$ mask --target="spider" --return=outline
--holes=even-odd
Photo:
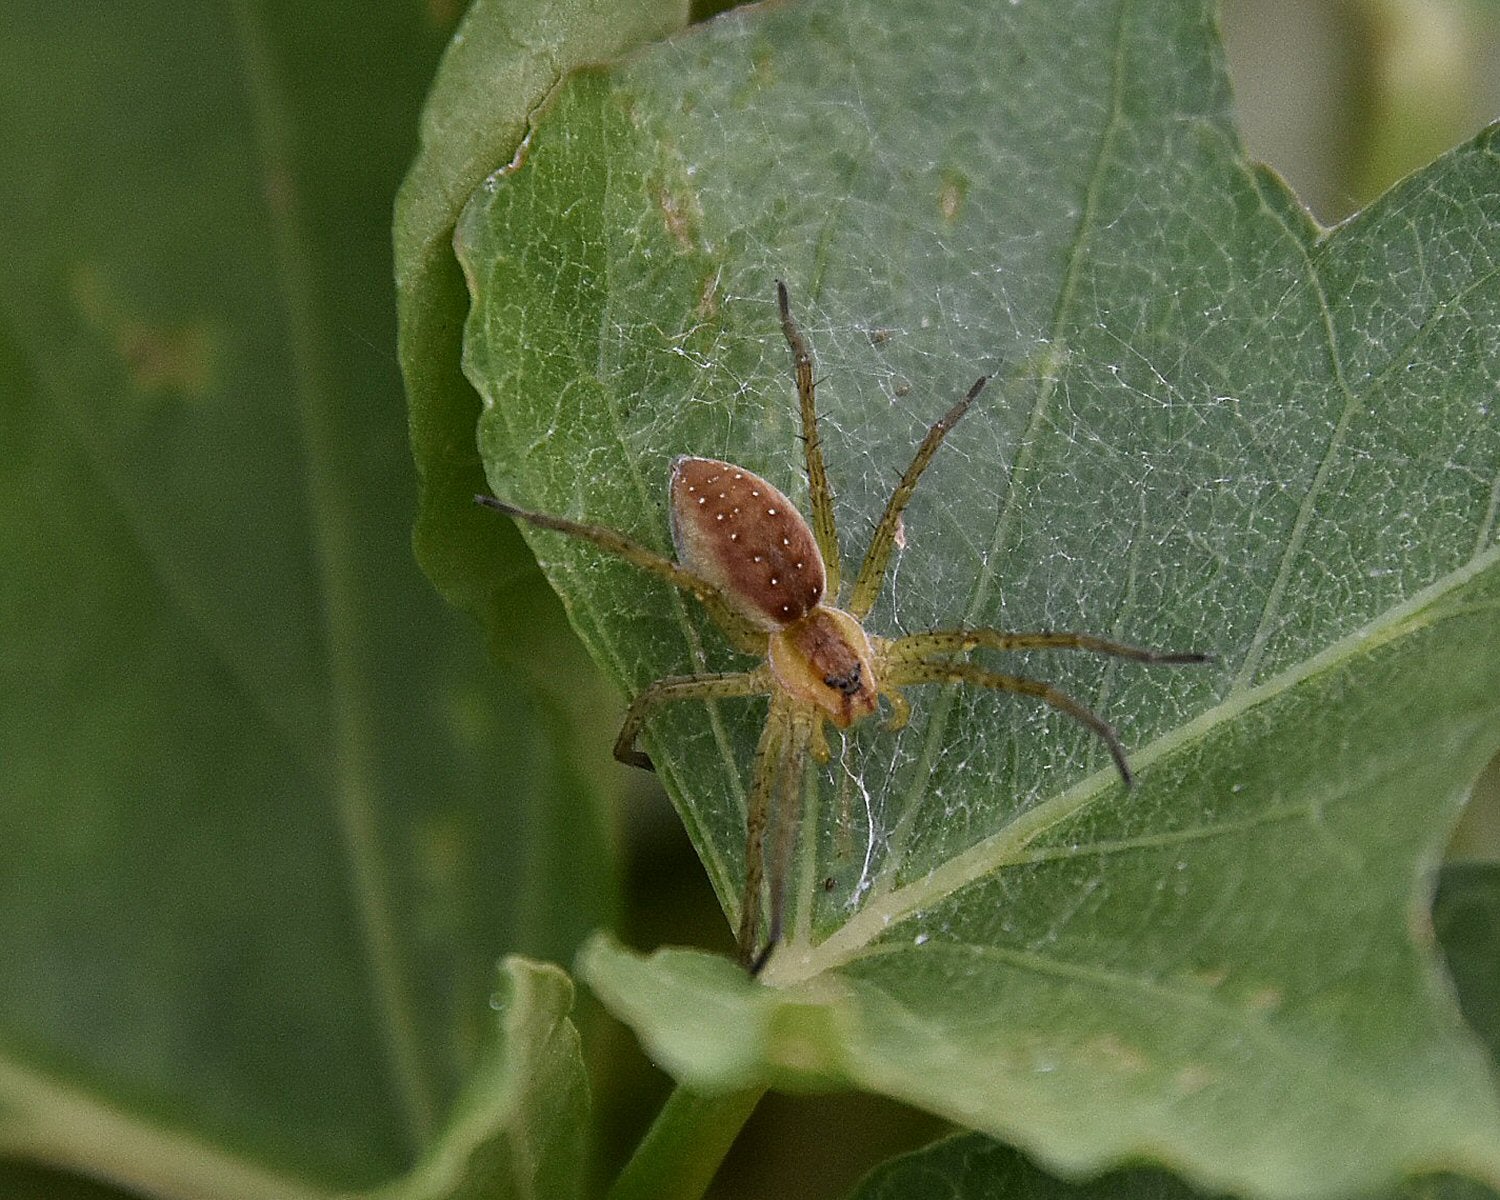
[[[735,648],[763,659],[753,670],[664,677],[646,687],[630,704],[613,751],[618,761],[649,770],[653,763],[635,744],[648,715],[667,702],[769,695],[769,711],[755,751],[747,810],[746,872],[737,939],[739,960],[757,975],[782,937],[786,906],[786,885],[807,755],[828,762],[825,721],[842,730],[875,714],[883,697],[891,710],[884,727],[892,732],[907,724],[911,709],[900,688],[920,684],[965,684],[1029,696],[1076,719],[1103,740],[1127,789],[1134,782],[1123,746],[1111,724],[1048,682],[998,672],[960,657],[975,650],[1073,649],[1150,663],[1202,663],[1210,655],[1152,650],[1083,633],[1043,631],[1015,633],[991,628],[943,628],[888,639],[867,632],[863,625],[877,598],[894,545],[902,536],[902,516],[920,478],[945,438],[982,392],[989,378],[981,375],[955,404],[930,427],[888,501],[843,608],[837,605],[843,577],[832,500],[819,437],[811,347],[792,316],[786,284],[776,281],[781,328],[791,352],[799,402],[812,517],[810,525],[778,488],[747,469],[715,459],[681,455],[672,462],[667,495],[675,562],[611,529],[521,508],[482,494],[475,501],[533,525],[590,542],[696,597]],[[761,942],[763,888],[769,879],[765,942]],[[776,817],[769,854],[765,842],[773,810]]]

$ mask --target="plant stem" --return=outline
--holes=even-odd
[[[660,1113],[609,1192],[607,1200],[700,1200],[728,1151],[765,1089],[759,1088],[712,1097],[700,1096],[679,1085],[670,1095]]]

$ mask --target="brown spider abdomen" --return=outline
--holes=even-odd
[[[879,697],[871,644],[861,625],[851,614],[821,605],[794,624],[773,634],[769,642],[768,658],[779,683],[790,693],[818,707],[838,728],[846,728],[876,711]]]
[[[669,486],[672,535],[680,565],[713,585],[733,609],[761,628],[772,631],[801,620],[820,603],[825,589],[825,567],[814,537],[805,520],[783,493],[755,473],[722,461],[684,456],[674,461]]]

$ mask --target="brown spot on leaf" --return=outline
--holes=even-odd
[[[960,213],[968,190],[969,180],[963,173],[953,169],[947,169],[942,172],[938,198],[940,212],[944,220],[950,223],[956,220]]]
[[[121,290],[108,284],[99,270],[87,266],[76,269],[71,278],[73,300],[85,322],[107,341],[124,368],[135,391],[148,395],[175,394],[198,400],[207,396],[215,385],[223,340],[215,322],[209,320],[167,321],[148,319],[137,312]]]
[[[683,253],[693,252],[697,247],[700,218],[695,199],[689,193],[664,185],[658,189],[656,198],[666,229]]]

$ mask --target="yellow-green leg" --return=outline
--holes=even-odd
[[[963,416],[987,383],[989,376],[981,376],[952,408],[930,427],[915,455],[889,499],[862,563],[847,610],[861,622],[870,612],[881,588],[887,563],[895,542],[900,520],[920,478],[946,436]]]
[[[763,966],[771,947],[760,950],[758,946],[765,861],[764,844],[773,796],[777,793],[786,757],[789,732],[788,703],[782,694],[773,693],[769,712],[757,746],[747,807],[745,877],[737,939],[739,961],[754,975]]]
[[[993,672],[972,663],[958,662],[897,661],[887,666],[887,682],[895,686],[930,683],[965,683],[994,690],[1030,696],[1070,716],[1090,729],[1104,741],[1127,788],[1133,784],[1133,778],[1122,743],[1111,725],[1084,705],[1052,685],[1026,677]]]
[[[798,390],[813,531],[825,567],[826,595],[836,603],[841,583],[841,562],[833,511],[833,496],[823,457],[816,413],[814,367],[811,350],[791,314],[787,287],[783,281],[777,280],[778,305],[783,332],[793,356],[794,374]]]
[[[625,764],[648,770],[654,769],[649,756],[635,747],[635,741],[646,719],[654,709],[671,702],[693,699],[702,700],[744,697],[769,693],[774,685],[768,668],[764,666],[748,672],[714,673],[667,677],[655,682],[635,697],[628,710],[614,748],[614,758]]]
[[[686,570],[675,562],[645,547],[612,529],[521,508],[487,495],[475,495],[475,502],[538,527],[587,541],[693,595],[703,606],[731,643],[742,652],[762,656],[767,652],[767,635],[729,607],[713,585]]]

